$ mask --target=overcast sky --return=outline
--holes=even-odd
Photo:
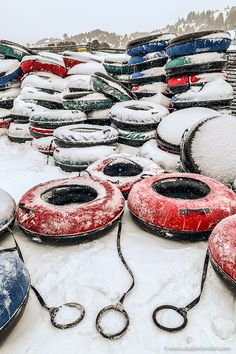
[[[0,0],[1,6],[0,5],[1,15],[0,28],[1,38],[21,42],[32,42],[45,37],[62,37],[65,32],[70,36],[82,32],[87,32],[97,28],[122,34],[138,31],[150,31],[175,22],[178,17],[185,17],[191,10],[200,11],[208,9],[224,9],[227,5],[231,6],[235,5],[235,1],[227,0],[4,0]]]

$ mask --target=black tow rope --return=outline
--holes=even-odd
[[[131,285],[127,291],[121,296],[117,304],[113,305],[110,305],[102,309],[98,314],[96,318],[96,327],[98,331],[103,337],[107,339],[114,340],[119,338],[123,336],[126,332],[129,326],[130,320],[129,321],[129,316],[125,309],[123,304],[126,297],[129,293],[134,287],[135,283],[134,275],[132,271],[125,260],[121,249],[121,241],[122,219],[120,219],[118,224],[117,241],[117,249],[119,257],[121,261],[127,270],[130,275],[132,279],[132,281]],[[120,331],[113,334],[105,332],[101,324],[101,320],[105,313],[109,312],[110,311],[115,311],[123,315],[125,322],[124,328]]]
[[[51,324],[55,327],[59,329],[66,329],[71,328],[77,325],[81,322],[85,315],[85,311],[84,307],[80,304],[76,303],[67,303],[62,305],[58,307],[51,307],[47,306],[43,298],[37,289],[32,285],[31,284],[31,288],[35,294],[39,302],[49,313],[51,321]],[[79,311],[80,314],[78,318],[74,321],[70,323],[65,324],[61,324],[56,322],[56,318],[57,314],[63,307],[73,308]],[[19,256],[23,263],[25,263],[24,260],[21,250],[15,238],[13,231],[8,227],[8,231],[12,236],[15,244],[15,248]]]
[[[179,308],[175,306],[169,305],[163,305],[156,308],[153,313],[152,318],[155,325],[159,328],[165,331],[172,332],[176,332],[181,330],[185,328],[187,324],[188,320],[187,316],[187,312],[197,305],[199,303],[203,290],[204,284],[206,279],[209,261],[209,251],[207,250],[204,263],[201,282],[200,290],[200,294],[192,301],[186,306],[182,308]],[[183,323],[179,326],[175,327],[167,327],[159,323],[157,319],[157,313],[161,311],[161,310],[165,310],[167,309],[172,310],[176,312],[180,315],[181,315],[183,319]]]

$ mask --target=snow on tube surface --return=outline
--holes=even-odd
[[[132,130],[128,130],[117,128],[116,128],[119,135],[118,138],[118,142],[125,145],[133,146],[137,147],[141,146],[148,141],[156,137],[156,129],[154,130],[144,131],[140,131],[137,126],[137,130],[136,131]]]
[[[36,73],[34,72],[24,78],[21,83],[21,88],[28,87],[33,87],[43,92],[45,92],[51,94],[55,93],[59,93],[66,89],[67,87],[67,81],[62,78],[55,75],[55,78],[52,74],[52,77],[45,76],[45,77],[37,75],[36,76],[37,71]]]
[[[21,64],[21,68],[24,73],[27,73],[37,71],[45,71],[63,77],[65,77],[67,73],[67,70],[62,59],[61,60],[47,56],[33,55],[35,56],[27,56],[22,59]]]
[[[32,146],[37,148],[38,151],[46,155],[53,155],[54,149],[55,151],[56,146],[54,142],[54,138],[51,136],[46,136],[48,137],[37,138],[39,139],[34,139],[32,143]]]
[[[24,264],[20,259],[15,251],[7,249],[9,250],[0,250],[0,290],[1,288],[0,297],[0,342],[6,339],[7,336],[14,327],[22,315],[27,302],[30,288],[30,277],[28,272]]]
[[[20,93],[20,89],[18,88],[12,88],[2,91],[0,91],[0,108],[8,109],[12,109],[13,107],[14,100]]]
[[[208,246],[211,262],[213,267],[220,277],[235,291],[236,289],[236,239],[235,235],[236,225],[236,215],[232,215],[224,219],[220,222],[216,226],[213,230],[209,238],[209,246]]]
[[[91,75],[70,75],[72,76],[67,76],[64,80],[66,83],[68,87],[70,92],[71,92],[90,91],[91,89],[90,85],[90,81]]]
[[[24,56],[28,55],[32,55],[36,54],[35,52],[23,46],[13,42],[5,40],[0,40],[0,53],[4,55],[7,58],[11,58],[21,60]]]
[[[156,34],[139,38],[134,40],[130,41],[127,46],[127,51],[128,55],[133,56],[142,56],[148,53],[161,51],[165,49],[171,39],[175,38],[175,34],[163,34],[159,33],[161,34]]]
[[[181,75],[191,73],[196,73],[216,71],[220,71],[224,69],[227,64],[227,56],[225,53],[211,52],[206,53],[202,53],[186,56],[178,57],[170,60],[166,63],[165,68],[168,77],[177,75]]]
[[[87,118],[87,122],[88,124],[101,125],[110,125],[111,122],[110,117],[110,109],[107,109],[103,110],[98,110],[90,111],[86,112]]]
[[[39,112],[33,113],[30,117],[30,122],[31,126],[35,127],[39,127],[49,129],[55,129],[64,125],[83,123],[85,122],[87,118],[84,112],[77,110],[73,111],[65,110],[49,110],[51,111]]]
[[[146,84],[151,84],[158,81],[163,82],[167,81],[166,80],[166,75],[164,67],[156,67],[140,72],[134,72],[130,77],[130,81],[133,85]]]
[[[209,118],[196,124],[190,131],[185,134],[181,150],[181,159],[183,167],[187,171],[206,175],[228,185],[232,185],[236,175],[236,155],[235,151],[236,131],[236,119],[234,116],[226,115],[220,115],[215,117]]]
[[[128,75],[129,73],[129,67],[128,63],[130,58],[131,57],[126,54],[111,54],[106,56],[103,62],[103,64],[106,70],[109,74],[116,75]]]
[[[219,31],[207,31],[191,33],[189,34],[180,36],[171,40],[168,47],[166,48],[166,52],[169,57],[175,57],[179,56],[190,55],[205,52],[222,52],[226,51],[229,47],[231,43],[231,35],[227,32]]]
[[[18,99],[25,101],[27,103],[34,103],[49,109],[63,109],[63,106],[61,100],[61,94],[51,94],[44,92],[42,92],[32,87],[26,87],[21,90],[21,91],[18,97]]]
[[[148,131],[156,128],[161,119],[169,114],[168,109],[161,105],[150,102],[141,101],[133,100],[129,100],[131,101],[117,103],[111,108],[110,115],[112,121],[118,128],[137,131],[137,129],[141,131]]]
[[[116,185],[121,191],[125,198],[127,198],[129,192],[134,184],[144,178],[162,173],[164,171],[156,163],[148,159],[129,154],[116,154],[103,159],[101,159],[96,162],[88,167],[88,172],[90,172],[92,176],[104,179]]]
[[[99,148],[97,146],[81,147],[63,148],[57,147],[54,151],[53,155],[54,163],[58,166],[63,170],[67,172],[72,172],[81,171],[87,169],[89,165],[90,165],[100,159],[105,158],[113,154],[118,153],[118,149],[116,146],[112,146],[100,145]]]
[[[8,132],[8,137],[10,141],[18,143],[24,143],[27,141],[31,141],[33,138],[30,132],[28,123],[24,124],[11,122]]]
[[[0,188],[0,235],[4,232],[5,232],[7,227],[12,225],[11,224],[14,222],[15,217],[16,207],[14,199],[11,197],[9,193]]]
[[[112,127],[108,126],[98,126],[86,124],[79,124],[75,125],[71,125],[58,128],[54,131],[54,136],[56,144],[60,147],[81,147],[101,145],[110,145],[116,143],[118,138],[118,133],[116,129]]]
[[[193,74],[187,75],[168,78],[167,84],[172,93],[176,94],[180,93],[185,92],[193,86],[203,86],[208,82],[210,82],[216,79],[221,79],[226,80],[227,78],[226,74],[223,72],[213,72],[209,73]]]
[[[215,117],[221,115],[216,111],[208,108],[200,107],[193,107],[179,110],[172,113],[163,118],[159,124],[157,128],[157,142],[160,147],[166,150],[171,153],[180,154],[180,149],[181,141],[182,137],[186,130],[190,130],[195,124],[208,118]]]
[[[91,91],[82,91],[84,92],[79,92],[67,94],[63,96],[62,102],[65,109],[74,110],[81,110],[86,112],[87,111],[103,109],[108,109],[112,107],[113,103],[113,101],[105,96],[104,94]]]
[[[165,83],[161,82],[155,82],[151,84],[139,85],[137,85],[133,86],[131,91],[139,98],[151,97],[160,92],[162,93],[166,93],[167,89],[167,85]]]
[[[99,72],[105,74],[107,73],[103,65],[103,64],[100,63],[95,61],[92,61],[90,62],[78,64],[68,70],[68,75],[72,75],[70,76],[77,75],[91,75],[97,72]]]
[[[116,101],[127,101],[136,98],[134,94],[118,81],[114,79],[109,76],[102,73],[96,72],[95,74],[91,75],[91,84],[93,88],[95,91],[100,92],[106,95]]]
[[[128,207],[135,221],[144,229],[159,236],[171,239],[195,241],[206,239],[209,235],[216,224],[221,220],[230,215],[236,213],[236,195],[228,188],[219,182],[208,177],[195,174],[179,173],[170,173],[148,178],[134,185],[128,197]]]
[[[131,57],[129,61],[130,71],[133,72],[138,72],[146,70],[155,67],[161,67],[165,65],[168,59],[168,57],[164,51],[160,51],[162,52],[149,53],[142,57],[140,56]]]
[[[87,52],[80,52],[82,53],[69,51],[64,51],[62,54],[63,59],[65,64],[68,68],[72,68],[73,67],[76,65],[83,63],[87,63],[91,61],[94,61],[100,63],[101,61],[101,59],[97,56]]]
[[[8,59],[9,60],[5,59],[4,60],[0,60],[0,87],[3,88],[6,84],[11,83],[11,82],[20,78],[22,74],[22,70],[21,70],[19,61],[18,60]]]
[[[34,187],[24,194],[17,207],[16,217],[19,225],[22,230],[33,237],[38,237],[42,240],[50,242],[67,242],[72,241],[76,242],[91,241],[111,227],[121,216],[124,209],[125,201],[120,190],[109,182],[91,177],[74,177],[76,178],[55,180],[40,184]]]
[[[204,107],[211,106],[223,106],[228,105],[232,102],[233,98],[233,89],[231,85],[221,78],[218,78],[214,80],[209,82],[202,86],[193,86],[187,91],[183,93],[174,95],[172,98],[173,103],[176,108],[184,108],[200,106]]]

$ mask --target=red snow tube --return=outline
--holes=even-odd
[[[157,235],[172,239],[196,241],[206,239],[214,227],[219,221],[228,216],[236,213],[236,197],[232,191],[224,185],[219,182],[207,177],[201,175],[188,173],[170,173],[148,178],[134,185],[129,195],[128,202],[129,209],[135,221],[139,223],[141,227]]]
[[[65,77],[67,73],[67,69],[65,67],[58,64],[45,62],[43,60],[31,59],[24,59],[21,63],[21,68],[24,73],[26,73],[34,71],[42,71],[49,72],[62,77]]]
[[[223,280],[232,288],[236,289],[236,215],[234,215],[226,218],[219,223],[214,229],[211,234],[209,238],[209,250],[211,262],[213,267]]]
[[[0,117],[0,128],[8,128],[9,127],[11,122],[11,118],[7,118],[1,119]]]
[[[55,180],[40,184],[29,190],[21,199],[18,205],[16,215],[18,223],[22,230],[33,237],[37,237],[48,242],[76,242],[91,241],[113,225],[121,215],[123,211],[125,203],[123,196],[117,187],[106,181],[90,177],[75,177],[77,178]]]

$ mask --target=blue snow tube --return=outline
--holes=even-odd
[[[0,320],[0,341],[4,340],[9,333],[14,327],[21,316],[26,305],[30,288],[30,277],[28,272],[23,263],[14,249],[8,249],[0,251]]]
[[[0,78],[0,87],[3,87],[12,81],[18,78],[22,73],[22,71],[20,67],[18,68],[13,72],[9,74],[5,75],[1,77]]]
[[[170,41],[164,40],[158,40],[147,43],[138,45],[131,48],[128,48],[127,53],[131,56],[142,56],[148,53],[156,52],[164,50],[167,46],[169,42]]]

